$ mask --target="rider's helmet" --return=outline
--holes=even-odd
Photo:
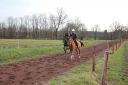
[[[68,36],[68,33],[66,31],[65,36]]]
[[[75,32],[75,29],[72,29],[72,32]]]

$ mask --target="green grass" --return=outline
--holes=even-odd
[[[26,39],[0,39],[0,48],[6,48],[4,49],[9,48],[18,48],[18,44],[20,48],[32,48],[46,46],[57,45],[61,45],[62,43],[62,41],[60,40],[40,40]]]
[[[53,79],[48,82],[48,85],[99,85],[97,81],[97,77],[98,75],[92,72],[91,71],[91,61],[89,61],[76,67],[72,69],[68,72],[67,71],[64,75],[60,76],[57,77]],[[97,62],[97,63],[101,63],[102,62],[98,57]],[[100,65],[101,67],[101,64]]]
[[[36,58],[47,56],[52,54],[61,53],[63,49],[62,50],[62,46],[53,46],[49,47],[45,47],[33,48],[21,48],[17,49],[19,48],[14,49],[16,48],[5,50],[0,51],[0,64],[5,64],[12,63],[20,61],[27,60],[31,59]]]
[[[18,44],[20,48],[32,48],[46,46],[51,46],[62,45],[62,43],[63,45],[62,40],[40,40],[26,39],[0,39],[0,48],[2,49],[17,48],[18,48]],[[85,40],[83,41],[85,45],[90,46],[94,44],[97,44],[105,42],[105,40]]]
[[[95,73],[91,72],[91,60],[74,68],[69,71],[65,73],[64,74],[64,75],[56,77],[57,78],[54,78],[48,82],[48,85],[99,85],[101,77],[103,64],[103,57],[97,57],[96,62],[96,71]],[[124,81],[127,80],[128,80],[128,79],[123,80],[121,79],[125,77],[123,75],[122,77],[123,71],[124,59],[123,55],[124,57],[124,45],[122,45],[115,54],[111,55],[110,54],[108,65],[110,69],[108,69],[107,77],[108,83],[108,85],[127,85],[128,83],[128,81]],[[127,47],[128,49],[128,44]],[[100,55],[101,56],[104,54]]]
[[[108,73],[108,80],[110,85],[127,85],[128,84],[128,77],[124,78],[126,77],[124,76],[123,75],[124,70],[123,72],[124,64],[124,52],[127,52],[125,48],[123,47],[126,45],[123,45],[114,55],[110,56],[109,63],[110,70],[109,68]],[[128,43],[126,46],[126,47],[128,51]],[[127,81],[125,81],[126,79]]]
[[[89,47],[93,45],[104,43],[107,41],[104,40],[85,40],[83,41],[85,45],[85,47]]]
[[[14,47],[17,46],[17,40],[15,39],[9,40],[11,39],[4,39],[2,40],[1,38],[0,44],[1,44],[0,46],[4,46],[5,45],[6,47],[6,44],[8,48],[8,46],[13,48],[4,49],[0,50],[0,64],[5,64],[14,63],[20,61],[28,60],[31,59],[38,58],[42,57],[59,53],[63,53],[63,45],[62,40],[24,40],[26,39],[20,40],[20,46],[24,46],[23,45],[27,47],[25,49],[24,47],[22,48],[23,47],[17,48]],[[98,40],[97,41],[93,40],[86,41],[87,43],[88,44],[84,46],[87,47],[91,46],[95,44],[99,44],[104,42],[106,41],[102,41]],[[35,45],[37,47],[34,47]],[[32,45],[33,47],[31,47]]]

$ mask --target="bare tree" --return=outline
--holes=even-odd
[[[114,36],[114,31],[116,31],[120,29],[120,23],[117,21],[113,22],[110,26],[110,33],[111,31],[110,37],[111,41],[112,39],[116,39],[114,38],[118,35]]]
[[[18,37],[19,38],[27,38],[28,37],[28,33],[29,27],[30,26],[29,23],[29,19],[26,15],[25,17],[20,17],[19,20],[19,24],[18,35],[17,33]]]
[[[38,35],[39,31],[38,27],[39,27],[38,19],[37,15],[33,15],[31,21],[32,19],[32,37],[35,39],[39,37]]]
[[[126,39],[128,39],[128,25],[127,27],[126,25],[125,30]]]
[[[22,17],[24,18],[24,37],[26,38],[30,38],[31,37],[31,33],[29,32],[31,29],[31,25],[30,18],[31,17],[27,16]]]
[[[16,27],[17,23],[15,18],[11,17],[9,17],[8,20],[8,38],[12,38],[10,39],[15,38],[16,34]]]
[[[87,26],[86,28],[84,24],[82,24],[80,30],[80,40],[83,40],[86,36],[87,38]]]
[[[44,28],[43,18],[46,16],[42,14],[38,16],[39,26],[39,38],[43,38],[43,26]]]
[[[66,18],[67,20],[67,13],[66,15],[62,8],[61,9],[57,9],[57,15],[55,16],[55,20],[54,21],[56,22],[54,22],[56,26],[55,25],[56,29],[55,27],[55,34],[57,40],[58,35],[58,31],[62,24],[63,25],[66,21],[67,23]]]
[[[94,32],[94,38],[96,41],[97,37],[97,33],[100,28],[98,24],[96,24],[92,27],[92,31]]]
[[[120,29],[120,23],[117,21],[113,22],[110,26],[111,30],[112,31]]]
[[[108,31],[106,30],[104,30],[104,39],[107,40],[108,40]]]
[[[5,39],[7,35],[6,32],[6,24],[3,22],[1,22],[0,25],[0,38],[1,38]]]
[[[49,20],[49,27],[52,34],[51,35],[52,39],[54,39],[54,37],[56,30],[57,27],[56,22],[56,17],[54,15],[50,15]]]
[[[48,38],[48,34],[49,36],[48,32],[49,26],[48,28],[49,24],[49,23],[46,15],[44,14],[38,16],[39,26],[39,35],[40,33],[39,37],[46,38]]]
[[[67,23],[66,26],[61,30],[64,32],[69,32],[67,33],[71,34],[71,30],[74,29],[75,29],[75,30],[77,34],[78,38],[83,39],[86,35],[86,30],[87,30],[84,24],[80,22],[81,21],[77,18],[73,21],[72,19],[72,21]],[[63,34],[64,34],[64,33],[63,32]]]
[[[2,32],[3,26],[2,28],[2,23],[0,23],[0,38],[2,38]]]
[[[23,31],[23,18],[21,16],[19,19],[19,26],[17,36],[18,34],[18,38],[22,38],[23,33],[22,35]]]

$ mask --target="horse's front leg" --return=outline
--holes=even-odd
[[[80,49],[78,48],[77,52],[78,50],[78,56],[80,59]]]
[[[71,51],[71,58],[70,56],[71,60],[75,57],[74,56],[73,51]]]

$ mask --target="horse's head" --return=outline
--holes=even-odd
[[[67,43],[68,46],[71,46],[73,41],[72,37],[69,37]]]

